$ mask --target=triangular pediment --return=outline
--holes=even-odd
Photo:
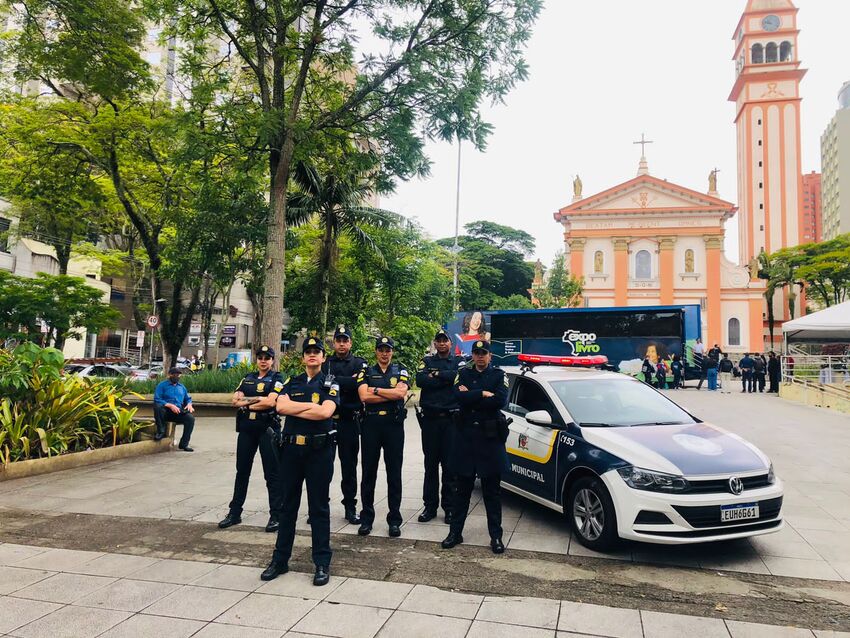
[[[713,196],[702,193],[647,175],[643,175],[596,194],[572,203],[558,211],[562,215],[571,215],[641,211],[672,212],[730,211],[735,209],[734,204]]]

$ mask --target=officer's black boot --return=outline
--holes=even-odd
[[[219,528],[223,529],[242,523],[240,515],[229,512],[224,519],[221,520],[218,524]]]
[[[491,549],[494,554],[501,554],[505,552],[505,547],[501,538],[495,538],[490,540]]]
[[[287,563],[278,562],[273,559],[262,573],[260,577],[264,581],[269,581],[275,579],[278,575],[287,573],[289,570]]]
[[[314,586],[322,586],[327,584],[329,580],[329,568],[324,566],[317,566],[315,572],[313,582]]]
[[[270,533],[278,531],[279,527],[279,522],[276,516],[271,515],[265,527],[265,531]]]
[[[435,518],[437,514],[435,510],[431,510],[425,509],[418,517],[418,522],[427,522]]]
[[[351,507],[345,509],[345,519],[351,524],[355,524],[355,525],[360,523],[360,519],[357,514],[356,509],[357,508]]]
[[[447,537],[442,541],[441,545],[443,549],[450,549],[454,547],[459,544],[463,543],[463,539],[462,535],[454,532],[450,531]]]

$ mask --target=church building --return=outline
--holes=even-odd
[[[758,279],[758,254],[801,244],[803,207],[800,138],[800,81],[805,73],[797,56],[797,10],[791,0],[749,0],[733,35],[736,78],[729,99],[735,103],[738,205],[722,200],[717,193],[716,171],[711,171],[705,193],[652,176],[643,151],[636,177],[585,198],[579,177],[574,181],[574,200],[553,215],[564,228],[565,251],[572,274],[584,278],[585,305],[589,307],[694,304],[702,306],[703,342],[733,353],[771,350],[766,322],[765,281]],[[737,265],[723,255],[724,223],[736,214],[740,248]],[[775,334],[781,335],[781,321],[791,318],[783,290],[774,296]],[[803,294],[797,296],[797,316],[802,315]]]

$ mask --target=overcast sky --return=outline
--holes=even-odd
[[[496,128],[483,154],[464,144],[461,174],[460,225],[483,218],[523,229],[536,238],[537,254],[547,265],[563,246],[561,226],[553,221],[552,212],[571,202],[573,175],[580,174],[586,197],[636,176],[641,147],[632,144],[644,131],[653,142],[646,150],[651,174],[705,193],[711,168],[719,167],[718,185],[721,198],[737,203],[734,104],[727,100],[734,78],[732,33],[746,4],[745,0],[698,2],[675,0],[616,0],[598,1],[547,0],[526,53],[531,76],[508,96],[506,104],[487,109],[488,117]],[[850,58],[847,48],[850,3],[846,0],[798,0],[799,55],[807,74],[802,82],[803,171],[820,170],[820,136],[837,107],[837,93],[844,81],[850,80]],[[395,194],[382,198],[381,206],[417,219],[434,239],[454,234],[457,146],[433,142],[427,150],[434,164],[430,178],[399,184]],[[737,261],[737,217],[727,224],[726,255]]]

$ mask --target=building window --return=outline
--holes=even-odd
[[[762,44],[757,43],[752,46],[751,55],[753,64],[759,64],[764,62],[764,50]]]
[[[763,164],[761,160],[758,162],[758,166],[761,167],[763,166]]]
[[[762,146],[762,140],[758,140],[758,146]]]
[[[777,46],[775,42],[771,42],[766,45],[765,51],[765,58],[767,63],[774,63],[778,61],[778,50]]]
[[[685,273],[695,273],[694,255],[694,251],[691,249],[686,249],[684,257]]]
[[[635,262],[636,279],[651,279],[652,274],[651,271],[651,258],[650,253],[646,250],[641,250],[636,253]]]
[[[791,43],[787,41],[783,41],[780,45],[780,61],[787,61],[791,60],[791,51],[792,47]]]
[[[733,317],[728,320],[728,344],[731,346],[741,346],[740,329],[740,323],[739,319]]]
[[[757,122],[758,125],[762,125],[762,119],[758,119]]]
[[[8,219],[0,217],[0,252],[8,252],[8,232],[12,222]]]
[[[594,254],[594,274],[602,274],[604,271],[604,256],[602,251],[596,251]]]

